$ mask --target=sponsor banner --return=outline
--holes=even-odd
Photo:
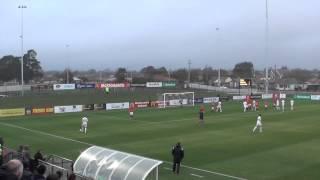
[[[262,97],[262,95],[251,95],[250,98],[253,99],[261,99]]]
[[[32,115],[39,114],[46,114],[53,113],[54,112],[54,108],[52,107],[45,107],[41,108],[35,107],[33,108],[32,109]]]
[[[207,97],[203,98],[203,103],[214,103],[219,102],[219,97]]]
[[[171,106],[175,106],[184,105],[188,104],[188,99],[172,99],[174,100],[169,100],[169,105]]]
[[[125,102],[121,103],[107,103],[106,106],[106,110],[122,109],[128,109],[129,107],[129,102]]]
[[[202,98],[195,98],[194,101],[195,104],[199,104],[204,102],[204,99]]]
[[[262,94],[262,99],[272,99],[273,98],[273,94]]]
[[[105,110],[106,108],[106,104],[94,104],[94,110]]]
[[[320,100],[320,95],[312,95],[310,96],[311,100]]]
[[[311,99],[311,96],[310,95],[306,95],[300,94],[301,95],[298,94],[294,96],[294,99],[298,99],[309,100]]]
[[[74,90],[75,88],[75,84],[54,84],[53,86],[53,90]]]
[[[246,96],[233,96],[233,100],[245,100],[246,98]]]
[[[280,94],[280,99],[286,99],[286,94]]]
[[[176,87],[176,82],[174,81],[171,81],[167,82],[162,82],[162,87]]]
[[[146,85],[146,87],[162,87],[162,82],[147,82]]]
[[[160,102],[161,101],[151,101],[150,106],[153,107],[159,107],[160,105],[159,106]]]
[[[146,84],[130,84],[130,87],[146,87]]]
[[[54,106],[54,113],[61,113],[76,112],[81,112],[83,110],[83,106],[81,105],[70,105],[68,106]]]
[[[76,88],[79,89],[91,88],[95,88],[96,86],[96,84],[92,83],[88,84],[76,84]]]
[[[87,105],[83,105],[83,110],[86,111],[94,110],[95,108],[94,109],[94,104],[85,104]]]
[[[149,107],[150,103],[149,101],[146,101],[142,102],[134,102],[134,104],[135,108],[144,108]]]
[[[98,88],[126,88],[130,87],[130,84],[128,83],[100,83],[95,86]]]
[[[20,116],[25,115],[25,108],[17,108],[13,109],[0,109],[0,117],[5,117],[16,116]]]

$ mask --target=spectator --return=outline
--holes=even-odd
[[[58,174],[51,174],[47,176],[46,180],[59,180],[59,178]]]
[[[68,178],[68,180],[76,180],[76,178],[75,174],[72,173]]]
[[[172,149],[172,153],[171,151],[173,158],[173,172],[179,174],[180,168],[180,164],[182,160],[184,157],[184,151],[179,141]]]
[[[44,160],[43,156],[40,150],[39,150],[35,153],[34,158],[34,166],[37,167],[39,163],[39,160],[45,161]]]
[[[24,161],[23,164],[24,169],[23,170],[22,180],[32,180],[32,176],[33,176],[31,169],[30,171],[30,166],[28,162],[26,161]]]
[[[46,171],[46,166],[45,166],[41,164],[41,165],[38,166],[35,174],[33,177],[33,180],[45,180],[45,176],[44,175]]]
[[[58,179],[61,179],[63,175],[64,174],[60,171],[57,171],[56,174],[58,175]]]
[[[22,165],[21,161],[14,159],[15,160],[11,160],[7,163],[3,165],[0,169],[0,179],[3,180],[20,180],[22,178],[23,170],[23,163]]]

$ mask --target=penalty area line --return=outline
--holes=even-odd
[[[36,130],[31,129],[16,125],[12,125],[14,124],[0,122],[0,126],[1,125],[14,128],[20,129],[34,133],[35,133],[52,137],[59,139],[60,139],[77,143],[89,146],[99,146],[94,144],[93,144],[68,138],[61,136],[48,133],[42,131]],[[181,165],[181,167],[185,167],[186,168],[203,172],[210,173],[208,174],[213,174],[230,178],[240,180],[248,180],[245,178],[243,178],[235,176],[225,174],[217,172],[207,170],[198,168],[196,168],[189,166],[185,165]],[[163,161],[164,163],[171,164],[171,162],[167,161]]]

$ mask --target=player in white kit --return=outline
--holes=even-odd
[[[294,100],[292,98],[290,101],[291,111],[295,110],[294,109]]]
[[[223,102],[219,101],[216,109],[217,112],[222,112],[222,103]]]
[[[256,102],[257,101],[253,100],[252,105],[252,110],[255,111],[256,111]]]
[[[246,112],[247,108],[248,108],[247,103],[245,100],[243,103],[244,112]]]
[[[286,111],[285,110],[284,107],[285,109],[285,100],[283,98],[281,101],[282,108],[282,112]]]
[[[280,102],[278,98],[276,101],[276,110],[280,110]]]
[[[81,128],[80,131],[85,133],[86,135],[87,131],[88,119],[87,117],[83,117],[82,120]]]
[[[261,114],[259,114],[257,118],[256,126],[253,128],[253,134],[255,131],[259,126],[259,132],[262,133],[262,124],[261,120],[262,122]]]

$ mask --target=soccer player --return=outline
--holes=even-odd
[[[252,110],[255,111],[256,111],[256,101],[254,99],[252,102]]]
[[[276,110],[280,110],[280,102],[278,98],[276,101]]]
[[[88,118],[84,116],[82,119],[82,123],[80,131],[85,133],[86,135],[87,133],[87,128],[88,122]]]
[[[182,160],[184,157],[184,150],[179,141],[175,146],[172,147],[172,149],[171,153],[173,157],[173,173],[175,173],[179,174],[180,168],[180,164]]]
[[[133,119],[135,107],[134,103],[131,103],[128,110],[129,111],[129,115],[130,119]]]
[[[204,118],[205,108],[202,104],[200,107],[199,114],[199,124],[202,125],[204,124]]]
[[[291,111],[295,110],[294,109],[294,106],[293,108],[294,104],[294,100],[292,98],[290,101]]]
[[[243,105],[244,111],[245,113],[247,109],[248,108],[247,103],[246,101],[243,101]]]
[[[266,110],[268,109],[268,101],[265,101],[264,104],[265,111]]]
[[[214,101],[211,105],[211,112],[214,112],[215,110],[215,103]]]
[[[253,128],[253,134],[255,131],[259,126],[259,132],[262,133],[262,124],[261,120],[262,122],[261,114],[259,114],[257,118],[256,126]]]
[[[281,101],[282,108],[282,112],[286,111],[285,110],[285,100],[283,98]]]
[[[222,102],[219,100],[216,110],[218,112],[222,112]]]

